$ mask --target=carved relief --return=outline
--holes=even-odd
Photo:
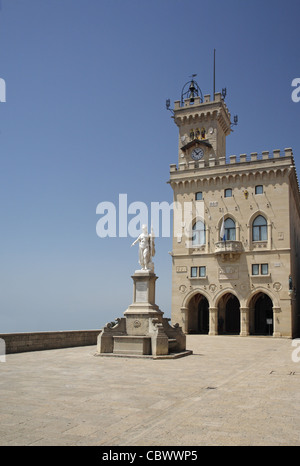
[[[282,286],[280,282],[276,282],[273,284],[273,288],[277,291],[280,291],[282,288]]]
[[[239,267],[237,266],[227,266],[225,267],[219,268],[219,279],[224,279],[224,280],[228,279],[229,280],[238,279],[239,277]]]
[[[258,243],[253,243],[253,247],[254,249],[261,248],[266,248],[267,246],[267,242],[262,242]]]
[[[185,266],[177,266],[176,268],[176,272],[179,273],[187,272],[187,267]]]
[[[182,293],[184,293],[186,290],[186,286],[184,285],[180,285],[179,287],[179,291]]]

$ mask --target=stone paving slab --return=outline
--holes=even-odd
[[[6,363],[0,363],[0,445],[43,445],[161,446],[242,445],[300,445],[300,363],[292,362],[292,341],[287,339],[225,336],[189,335],[187,339],[187,348],[193,351],[192,356],[171,360],[95,357],[95,347],[81,347],[6,355]]]

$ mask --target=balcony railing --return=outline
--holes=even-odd
[[[215,255],[219,255],[225,260],[234,260],[239,257],[240,254],[242,253],[243,249],[242,243],[239,241],[235,241],[229,240],[227,241],[220,241],[216,243],[215,244]]]

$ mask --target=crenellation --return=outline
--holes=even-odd
[[[280,156],[281,151],[278,149],[274,150],[273,151],[273,158],[279,158]]]
[[[197,106],[201,104],[200,96],[196,97],[195,96],[193,103],[191,103],[191,99],[189,98],[185,99],[184,102],[184,107],[186,107]]]
[[[285,156],[288,157],[290,156],[291,158],[293,155],[292,148],[285,148],[284,151]]]
[[[269,151],[263,151],[262,154],[262,159],[265,160],[269,158]]]
[[[180,109],[180,101],[178,100],[174,102],[174,110],[176,110]]]
[[[283,152],[278,149],[271,151],[273,152],[265,151],[260,152],[262,153],[253,152],[248,155],[244,153],[238,156],[234,155],[230,155],[227,159],[224,157],[215,158],[212,153],[208,160],[201,160],[195,164],[195,161],[185,161],[179,162],[178,166],[178,170],[187,170],[192,169],[192,170],[228,165],[238,165],[247,162],[251,168],[254,163],[261,163],[265,161],[271,160],[275,161],[279,159],[286,159],[287,157],[291,157],[294,164],[293,153],[291,148],[285,148]],[[174,172],[177,171],[177,167],[176,164],[170,164],[170,172]]]

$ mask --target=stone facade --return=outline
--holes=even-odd
[[[172,164],[170,168],[170,184],[174,193],[174,227],[172,257],[172,321],[179,323],[185,333],[208,333],[213,336],[221,333],[246,335],[272,335],[276,337],[296,337],[299,333],[299,328],[300,252],[299,248],[300,226],[300,195],[292,149],[278,150],[226,158],[226,138],[231,132],[230,114],[221,96],[218,92],[212,101],[207,95],[202,103],[198,96],[192,104],[188,98],[183,103],[175,102],[174,119],[179,131],[178,165]]]

